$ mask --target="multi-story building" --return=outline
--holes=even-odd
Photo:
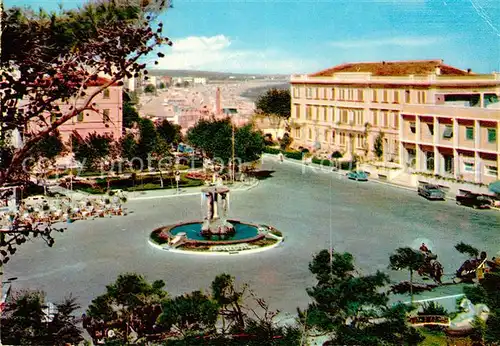
[[[341,65],[309,75],[291,76],[292,109],[292,135],[295,146],[302,146],[319,152],[330,153],[339,150],[347,158],[357,155],[366,160],[378,159],[399,164],[401,168],[410,168],[414,170],[455,177],[477,182],[487,182],[498,178],[500,143],[497,135],[500,118],[500,74],[477,74],[446,65],[440,60],[425,60],[421,61],[408,61],[353,63]]]
[[[424,60],[422,61],[407,61],[352,63],[344,64],[309,75],[295,75],[291,77],[292,112],[291,119],[293,124],[292,135],[295,145],[327,153],[337,150],[343,152],[345,157],[356,155],[369,160],[376,158],[375,142],[378,136],[381,143],[384,161],[400,162],[400,147],[399,134],[401,112],[406,105],[433,105],[440,102],[445,95],[450,103],[454,100],[463,103],[460,97],[456,98],[452,94],[459,95],[476,94],[480,105],[491,95],[498,95],[500,83],[499,74],[479,75],[444,64],[442,60]]]
[[[107,135],[113,137],[115,140],[121,138],[122,134],[123,119],[122,112],[122,87],[117,85],[112,85],[106,89],[94,98],[95,106],[98,112],[87,110],[58,127],[62,140],[66,143],[69,139],[74,130],[83,138],[86,138],[89,134],[94,133],[101,135]],[[109,82],[106,78],[100,77],[97,80],[88,85],[88,94],[91,94],[97,87]],[[69,111],[70,105],[63,104],[59,106],[64,114]],[[33,122],[29,127],[28,132],[35,130],[39,125]],[[82,105],[85,99],[79,99],[76,103],[77,107]],[[57,115],[46,115],[52,121],[57,119]]]

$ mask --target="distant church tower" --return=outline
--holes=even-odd
[[[216,105],[216,110],[215,108],[216,115],[220,115],[222,111],[221,108],[221,94],[219,86],[216,91],[216,101],[215,99]]]

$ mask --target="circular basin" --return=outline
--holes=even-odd
[[[180,225],[174,227],[169,231],[172,236],[174,236],[182,232],[186,233],[187,238],[191,240],[202,241],[243,241],[247,239],[252,239],[258,235],[258,227],[253,225],[241,223],[236,222],[229,220],[234,227],[235,228],[235,232],[231,234],[219,235],[203,236],[201,233],[203,223],[199,222],[188,223]]]

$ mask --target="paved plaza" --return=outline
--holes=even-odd
[[[49,301],[56,301],[72,293],[84,307],[121,273],[134,272],[143,274],[150,280],[163,279],[172,295],[199,289],[207,289],[216,274],[224,272],[232,274],[241,282],[246,282],[274,308],[293,314],[297,306],[305,307],[308,299],[305,289],[315,283],[307,265],[315,252],[328,247],[331,239],[335,250],[352,252],[364,274],[387,269],[389,255],[396,247],[419,245],[420,239],[428,239],[433,252],[438,254],[447,274],[452,274],[466,258],[453,249],[455,244],[462,241],[488,252],[489,258],[500,250],[500,212],[492,210],[479,210],[458,206],[452,201],[430,202],[418,196],[415,192],[371,182],[355,182],[335,173],[309,169],[289,162],[279,163],[273,158],[266,158],[262,168],[275,171],[272,177],[261,181],[258,186],[247,191],[234,191],[231,196],[230,217],[244,221],[272,225],[283,232],[286,238],[284,245],[276,249],[253,255],[241,255],[217,257],[175,254],[153,248],[147,242],[149,233],[159,226],[197,219],[202,216],[201,197],[196,195],[158,199],[132,200],[126,204],[132,212],[127,216],[78,222],[69,225],[65,233],[56,235],[55,248],[49,248],[39,238],[23,245],[5,268],[5,277],[18,277],[13,286],[18,289],[25,288],[46,290]],[[448,294],[461,293],[460,287],[448,285],[435,294]],[[394,280],[408,279],[407,272],[390,272]]]

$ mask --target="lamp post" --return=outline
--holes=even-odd
[[[235,181],[235,128],[233,118],[230,116],[238,113],[236,108],[223,108],[223,113],[229,117],[230,117],[232,130],[232,149],[231,170],[231,179],[233,185]]]

